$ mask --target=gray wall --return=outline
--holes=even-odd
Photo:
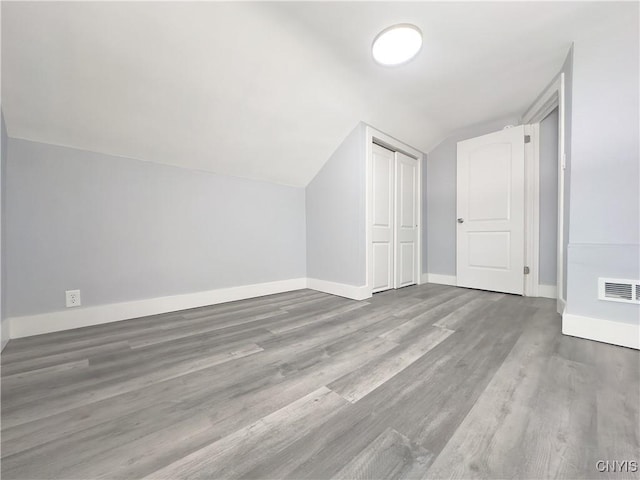
[[[640,255],[640,248],[636,245],[596,244],[569,244],[569,275],[567,305],[567,313],[598,319],[640,324],[640,306],[615,302],[597,300],[598,277],[605,277],[627,279],[638,279],[639,275]]]
[[[456,180],[457,142],[463,140],[500,130],[507,125],[518,125],[518,118],[514,116],[484,123],[456,131],[428,153],[426,157],[426,168],[423,168],[423,186],[426,185],[426,209],[426,220],[422,219],[427,228],[423,232],[423,237],[427,239],[426,243],[423,247],[423,272],[445,275],[456,275]]]
[[[305,277],[305,193],[304,189],[217,175],[10,138],[8,147],[7,184],[7,202],[10,206],[6,219],[7,315],[16,316],[63,310],[65,289],[81,289],[83,306],[88,306],[203,291],[220,288]]]
[[[604,277],[639,279],[640,275],[638,252],[640,248],[640,183],[639,58],[639,3],[611,3],[606,18],[602,18],[598,29],[575,39],[573,53],[570,202],[567,311],[573,314],[638,324],[640,320],[640,306],[601,301],[597,300],[597,277]]]
[[[6,282],[6,264],[5,253],[6,255],[5,241],[6,229],[4,224],[6,216],[6,203],[5,199],[6,195],[6,178],[7,152],[8,138],[3,114],[0,109],[0,152],[0,247],[0,349],[4,348],[9,339],[9,322],[5,321],[7,317],[6,312],[5,296]]]
[[[306,188],[307,268],[307,277],[357,286],[366,285],[365,213],[365,173],[366,156],[365,147],[365,125],[361,123],[350,133]]]
[[[540,194],[539,209],[540,215],[539,238],[539,283],[547,285],[557,285],[557,256],[556,247],[557,243],[558,173],[558,110],[557,108],[540,122],[540,140],[539,151],[540,163],[539,167],[540,185]]]

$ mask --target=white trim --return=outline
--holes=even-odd
[[[159,314],[273,294],[307,288],[307,278],[299,278],[287,280],[220,289],[194,293],[89,307],[83,307],[48,313],[10,318],[5,321],[10,321],[10,338],[17,338],[107,323],[146,316]]]
[[[438,274],[428,273],[424,275],[426,275],[427,281],[429,283],[441,284],[446,285],[457,286],[457,277],[454,275],[444,275]]]
[[[423,154],[418,150],[393,137],[390,136],[368,125],[366,127],[366,136],[370,139],[372,144],[375,138],[375,143],[379,144],[393,151],[399,151],[411,157],[419,160],[422,159]]]
[[[347,298],[355,300],[363,300],[372,297],[371,290],[366,286],[355,286],[334,282],[310,278],[307,278],[307,288],[322,292]]]
[[[566,313],[562,317],[562,333],[568,335],[636,349],[640,349],[640,325],[636,324],[587,317]]]
[[[565,119],[566,114],[565,105],[565,75],[561,72],[558,90],[559,103],[558,106],[559,111],[558,122],[558,219],[557,234],[557,269],[558,301],[557,310],[563,309],[566,304],[563,288],[565,275],[564,268],[564,225],[565,221],[564,214],[564,200],[566,159],[565,146]]]
[[[564,316],[566,308],[566,302],[563,300],[558,298],[557,301],[557,313],[562,316]]]
[[[1,320],[1,324],[0,327],[1,331],[0,336],[1,340],[0,351],[3,351],[10,339],[10,323],[8,319],[8,318]]]
[[[556,299],[557,297],[557,285],[538,284],[538,292],[537,296],[545,298]]]
[[[537,123],[543,120],[559,103],[559,91],[564,78],[564,73],[559,73],[526,111],[521,118],[521,123]]]
[[[539,157],[539,123],[531,125],[524,125],[525,135],[530,135],[530,143],[525,143],[525,248],[524,265],[529,266],[530,270],[528,275],[524,275],[524,296],[538,297],[539,265],[539,223],[540,215],[539,206],[540,194]]]
[[[552,90],[547,90],[543,93],[545,102],[541,104],[540,99],[533,105],[529,109],[522,118],[522,123],[538,123],[552,112],[558,106],[559,102],[558,90],[559,84],[559,76],[557,76],[548,88],[552,88]],[[534,106],[539,109],[534,110]]]
[[[326,293],[356,300],[363,300],[371,297],[371,290],[366,286],[355,286],[309,278],[294,279],[213,290],[201,292],[89,307],[84,307],[48,313],[8,318],[4,322],[9,322],[10,338],[19,338],[96,325],[159,314],[263,296],[307,288]],[[3,341],[2,349],[7,344]]]
[[[422,174],[423,153],[418,150],[366,124],[365,129],[365,150],[366,154],[365,165],[365,242],[366,266],[365,270],[366,286],[368,296],[363,298],[367,298],[371,296],[373,281],[371,263],[372,250],[371,245],[372,231],[372,160],[373,156],[372,147],[374,142],[393,151],[399,151],[417,160],[418,189],[416,193],[417,199],[417,251],[416,260],[417,284],[422,283],[422,278],[420,274],[422,266]]]
[[[370,127],[366,125],[364,139],[365,144],[364,148],[365,154],[365,277],[366,285],[371,294],[373,291],[373,284],[371,279],[372,269],[370,265],[371,261],[372,249],[371,245],[372,237],[373,202],[372,189],[372,169],[373,147],[373,133]]]
[[[422,231],[423,227],[422,212],[422,205],[423,201],[422,194],[423,190],[422,181],[423,176],[422,173],[424,158],[422,153],[418,152],[417,163],[417,187],[416,198],[417,204],[416,208],[417,230],[417,238],[416,271],[417,283],[419,286],[422,282],[421,274],[422,270],[423,246]]]

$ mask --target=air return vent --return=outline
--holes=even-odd
[[[640,303],[640,280],[611,279],[609,278],[599,278],[598,298],[601,300],[631,303]]]

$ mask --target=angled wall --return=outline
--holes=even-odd
[[[365,197],[366,179],[365,124],[359,123],[344,140],[306,188],[306,229],[307,251],[307,276],[311,279],[358,287],[366,285],[365,216]]]
[[[304,279],[306,270],[304,189],[213,174],[28,141],[9,138],[6,195],[9,207],[6,217],[6,303],[6,313],[16,325],[26,316],[62,311],[66,313],[88,307],[295,279]],[[82,308],[65,310],[65,290],[81,289]]]

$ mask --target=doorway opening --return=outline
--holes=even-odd
[[[566,285],[568,230],[568,214],[569,202],[565,174],[567,166],[566,162],[565,127],[566,110],[565,103],[565,75],[562,71],[538,98],[522,117],[522,123],[541,123],[557,108],[557,218],[556,241],[556,282],[557,312],[562,315],[566,304]]]
[[[566,252],[564,171],[565,167],[564,140],[564,74],[560,74],[523,117],[521,125],[458,143],[457,217],[457,284],[461,286],[533,296],[557,298],[559,314],[563,311],[565,302],[565,266]]]

